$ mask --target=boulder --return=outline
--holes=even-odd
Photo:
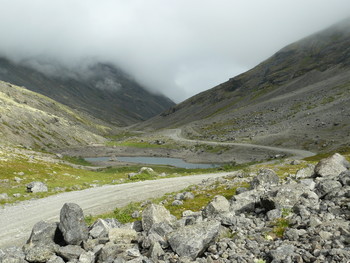
[[[230,202],[223,196],[218,195],[214,197],[214,198],[203,210],[203,217],[206,218],[213,218],[222,214],[230,211]]]
[[[292,208],[299,200],[302,195],[307,195],[310,191],[307,186],[300,184],[293,183],[295,184],[287,184],[277,187],[272,188],[272,189],[260,197],[260,202],[261,206],[267,211],[275,209]]]
[[[108,233],[111,228],[117,228],[121,226],[121,224],[115,219],[97,219],[90,228],[90,229],[89,233],[92,238],[99,238],[108,236]]]
[[[163,256],[165,253],[161,246],[158,242],[155,242],[151,247],[148,253],[148,257],[154,261],[154,262],[158,262],[160,256]]]
[[[59,244],[63,242],[61,234],[58,228],[58,224],[56,223],[50,223],[43,221],[39,221],[39,222],[35,224],[33,228],[30,236],[27,242],[27,244],[48,244],[52,243],[52,244],[56,243]]]
[[[80,256],[79,259],[79,263],[94,263],[95,261],[95,254],[92,252],[91,251],[87,252],[84,251]]]
[[[111,230],[110,228],[108,235],[110,242],[116,243],[125,243],[127,244],[137,240],[137,233],[136,231],[132,229],[118,228],[112,228]]]
[[[142,222],[143,230],[147,232],[150,230],[153,224],[158,223],[164,222],[169,224],[172,225],[174,218],[170,213],[165,207],[160,205],[150,204],[150,205],[146,207],[142,213]]]
[[[82,241],[88,240],[88,228],[84,220],[83,210],[77,204],[73,203],[66,203],[62,208],[60,214],[60,219],[59,228],[63,235],[64,239],[67,244],[74,245],[80,245]]]
[[[122,251],[121,251],[118,244],[115,244],[111,242],[109,242],[101,249],[98,255],[98,259],[97,262],[100,263],[112,263],[117,257],[119,253],[124,252]]]
[[[233,213],[239,214],[245,212],[250,212],[254,210],[257,204],[259,204],[261,195],[262,195],[262,192],[255,190],[250,190],[233,196],[230,200],[230,211],[235,212]]]
[[[51,257],[55,255],[55,254],[52,248],[44,245],[38,245],[28,248],[26,251],[26,255],[25,259],[29,262],[41,262],[43,263],[48,261]]]
[[[43,182],[35,181],[33,182],[32,182],[26,185],[27,191],[28,192],[35,193],[42,192],[46,192],[48,191],[48,187]]]
[[[220,228],[220,223],[216,221],[207,221],[209,222],[204,222],[193,225],[189,225],[178,229],[168,235],[168,241],[172,249],[181,257],[188,257],[194,260],[197,256],[201,256],[216,238],[218,236]]]
[[[72,245],[66,245],[68,246],[61,247],[58,249],[57,254],[64,259],[68,261],[75,260],[73,259],[77,259],[85,252],[80,246]]]
[[[296,248],[292,245],[281,245],[281,246],[274,250],[270,251],[270,255],[273,263],[282,262],[293,262],[293,257],[295,249]]]
[[[341,183],[335,180],[323,180],[316,184],[316,191],[317,195],[321,198],[335,189],[339,189],[342,187]]]
[[[313,176],[315,168],[315,165],[309,164],[307,167],[300,169],[296,172],[295,178],[298,179],[308,178]]]
[[[45,263],[65,263],[65,262],[62,258],[55,255],[54,255]]]
[[[340,174],[338,178],[338,181],[344,186],[350,186],[350,171],[348,170],[349,171],[345,171]]]
[[[338,153],[335,154],[327,158],[323,159],[316,165],[315,170],[315,175],[318,176],[322,177],[329,176],[336,176],[350,168],[350,163],[346,160],[344,156],[343,156]]]
[[[279,178],[276,173],[272,170],[263,168],[264,169],[260,169],[257,176],[251,181],[250,186],[251,184],[251,189],[255,189],[259,187],[263,187],[264,188],[276,185],[279,183]]]

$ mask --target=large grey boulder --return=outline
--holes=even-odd
[[[164,222],[170,224],[171,226],[174,221],[174,218],[170,213],[165,207],[160,205],[151,204],[147,207],[146,207],[142,213],[142,222],[143,230],[147,232],[150,230],[153,224],[158,223]]]
[[[184,257],[189,257],[194,260],[197,256],[201,256],[216,238],[218,236],[220,228],[220,223],[216,221],[210,221],[206,222],[200,223],[194,225],[190,225],[180,228],[173,232],[168,235],[168,241],[171,247],[179,256]]]
[[[61,240],[60,239],[60,234],[57,223],[50,223],[43,221],[39,221],[39,222],[35,224],[33,228],[30,236],[27,242],[27,244],[45,244],[56,243],[60,243],[63,241]]]
[[[32,182],[26,185],[27,191],[28,192],[35,193],[42,192],[46,192],[48,191],[48,187],[43,182],[35,181],[33,182]]]
[[[221,214],[226,213],[230,211],[230,203],[224,196],[216,195],[213,200],[210,202],[208,204],[203,210],[203,217],[206,218],[213,218],[220,215]]]
[[[272,170],[263,168],[264,169],[260,169],[256,177],[254,177],[250,184],[251,185],[251,189],[255,189],[260,187],[264,188],[277,185],[279,182],[279,178],[276,173]]]
[[[346,159],[346,158],[338,153],[335,153],[335,154],[327,158],[323,159],[316,165],[315,170],[315,175],[318,176],[322,177],[329,176],[336,176],[350,168],[350,164]]]
[[[60,214],[60,219],[59,228],[63,235],[65,242],[70,245],[80,245],[82,241],[88,240],[88,228],[84,220],[83,212],[79,205],[72,203],[66,203],[62,208]]]

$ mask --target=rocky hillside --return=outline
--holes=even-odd
[[[350,141],[350,110],[348,106],[350,102],[350,18],[323,31],[287,46],[254,68],[211,89],[195,96],[175,106],[143,124],[141,128],[156,128],[185,126],[189,136],[222,141],[248,141],[252,143],[291,147],[299,147],[310,150],[330,150],[340,147]]]
[[[52,100],[42,95],[8,83],[0,81],[0,144],[7,144],[29,146],[41,149],[85,145],[106,142],[102,135],[106,134],[112,129],[101,121],[79,112]]]
[[[129,125],[139,121],[148,119],[165,110],[174,104],[171,100],[161,95],[152,94],[125,73],[113,66],[108,64],[95,64],[86,69],[82,70],[78,73],[71,72],[67,69],[60,68],[50,74],[44,74],[34,69],[23,64],[15,64],[4,58],[0,58],[0,80],[12,83],[19,86],[23,86],[32,91],[42,94],[70,107],[116,125],[121,126]],[[45,65],[45,69],[48,70],[55,67],[55,65]]]
[[[216,188],[220,185],[231,189],[242,183],[249,183],[249,187],[236,188],[236,195],[229,199],[217,194],[201,211],[184,211],[180,219],[175,219],[164,206],[156,204],[147,204],[142,211],[141,220],[126,224],[122,224],[115,219],[99,219],[89,227],[85,224],[83,212],[77,204],[67,202],[61,210],[59,223],[37,222],[27,242],[22,248],[11,248],[0,252],[1,262],[79,262],[83,263],[104,262],[194,262],[202,263],[213,262],[221,263],[248,262],[265,263],[300,262],[350,262],[350,231],[349,218],[350,164],[341,154],[335,154],[314,165],[307,166],[283,180],[271,169],[262,169],[256,174],[243,174],[205,181],[200,186],[193,186],[192,190],[203,191]],[[192,201],[195,197],[190,191],[175,195],[174,207],[185,200]],[[139,217],[139,211],[134,211],[135,217]]]

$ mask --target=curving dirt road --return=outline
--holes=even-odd
[[[58,221],[60,210],[64,203],[71,202],[79,204],[86,215],[100,214],[112,210],[116,207],[121,207],[126,205],[131,202],[142,201],[151,198],[159,197],[167,193],[179,191],[190,185],[199,183],[205,179],[223,176],[233,173],[228,173],[204,174],[199,175],[171,178],[116,185],[110,185],[78,191],[64,193],[41,199],[27,201],[11,206],[7,206],[0,209],[0,248],[4,248],[15,245],[23,245],[29,236],[33,225],[41,220],[51,221],[53,222]]]
[[[240,146],[250,148],[259,148],[273,151],[291,154],[296,158],[301,158],[309,157],[315,155],[315,153],[309,151],[297,149],[292,149],[284,148],[269,146],[251,144],[243,143],[218,142],[211,141],[197,140],[188,139],[183,137],[181,133],[182,133],[182,129],[169,129],[163,131],[164,134],[174,140],[178,141],[194,143],[199,143],[211,145],[235,146]]]

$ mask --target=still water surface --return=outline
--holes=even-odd
[[[181,168],[193,169],[204,168],[209,168],[218,167],[221,165],[215,164],[198,164],[185,162],[184,160],[176,158],[153,157],[152,157],[117,157],[117,160],[120,161],[134,163],[148,164],[165,165],[169,165]],[[112,158],[110,157],[97,157],[93,158],[84,158],[88,161],[93,162],[104,161],[108,161]]]

